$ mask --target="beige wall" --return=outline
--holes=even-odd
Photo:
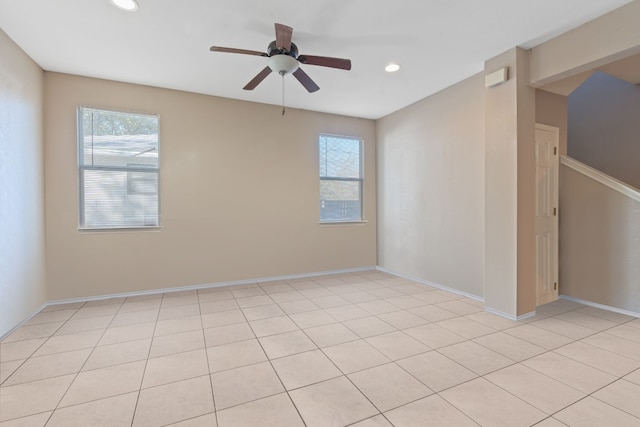
[[[46,301],[45,270],[44,190],[42,127],[42,70],[16,45],[0,29],[0,337],[16,326]]]
[[[376,203],[375,126],[373,121],[290,109],[282,118],[279,107],[48,72],[45,76],[45,99],[48,286],[52,300],[258,278],[374,266],[376,262]],[[160,115],[161,195],[162,228],[157,231],[139,231],[90,233],[78,231],[78,202],[76,152],[76,109],[78,105],[156,113]],[[317,140],[320,132],[361,137],[365,140],[365,225],[319,227],[319,193]]]
[[[633,55],[640,52],[640,32],[638,24],[640,17],[640,0],[636,0],[596,19],[552,39],[535,47],[531,51],[530,81],[537,86],[557,81],[567,77],[573,76],[611,62]]]
[[[376,124],[368,121],[290,109],[283,119],[276,107],[45,72],[46,181],[48,287],[44,280],[42,184],[40,133],[42,71],[1,33],[0,37],[1,73],[0,124],[9,131],[0,135],[0,187],[3,203],[0,207],[0,256],[1,334],[46,299],[60,299],[270,276],[376,265]],[[528,284],[530,272],[518,269],[518,261],[530,245],[530,235],[521,242],[516,235],[526,229],[517,212],[530,203],[529,183],[519,180],[518,159],[522,153],[514,149],[533,134],[532,118],[542,123],[561,118],[538,105],[535,113],[526,82],[541,86],[640,51],[640,0],[536,47],[529,53],[531,67],[517,69],[519,90],[528,92],[525,98],[513,100],[511,92],[488,99],[479,75],[378,121],[379,175],[379,266],[486,297],[485,282],[502,312],[520,314],[532,298],[517,284],[523,274]],[[75,109],[78,104],[161,114],[163,229],[154,232],[78,233]],[[319,228],[316,141],[319,132],[362,136],[366,143],[365,225]],[[537,101],[559,107],[561,102],[538,92]],[[490,135],[505,131],[504,152]],[[487,61],[488,73],[499,63],[494,60]],[[19,208],[6,210],[5,199]]]
[[[561,261],[560,278],[560,290],[562,294],[592,302],[640,313],[640,248],[640,202],[622,194],[562,164],[561,168],[560,231],[560,257]]]
[[[536,91],[536,123],[552,126],[559,128],[559,147],[560,155],[566,155],[567,151],[567,139],[568,125],[567,120],[568,112],[567,103],[568,101],[567,97],[538,89]]]
[[[637,246],[640,221],[638,204],[630,200],[562,165],[560,180],[560,279],[560,292],[565,295],[633,311],[640,312],[637,300],[640,269],[638,263],[640,250]],[[640,17],[640,1],[636,1],[534,48],[531,53],[531,80],[534,85],[557,82],[569,76],[576,76],[574,86],[587,76],[589,71],[622,58],[629,58],[640,50],[640,32],[637,24]],[[620,108],[604,97],[592,96],[598,101],[581,105],[581,108],[602,107],[610,108],[615,123],[629,114],[637,121],[637,112],[632,108]],[[619,129],[609,127],[606,131],[607,144],[596,147],[601,151],[597,158],[613,156],[621,160],[608,139]],[[591,119],[582,120],[589,139],[599,132],[593,126],[604,117],[591,114]],[[572,107],[568,107],[568,147],[565,151],[561,144],[561,153],[572,155],[571,139],[574,133],[571,115]],[[549,118],[548,111],[537,105],[537,121],[542,123]],[[547,103],[552,99],[538,91],[537,101]],[[614,160],[613,168],[619,167]],[[630,95],[628,90],[623,97]],[[561,143],[563,129],[561,125]]]
[[[378,146],[378,262],[380,266],[409,276],[438,283],[473,295],[482,296],[484,292],[484,82],[483,75],[476,75],[426,99],[379,120],[377,124]]]
[[[640,189],[640,86],[634,85],[603,73],[597,72],[592,76],[569,96],[569,143],[568,152],[569,156],[635,187]]]

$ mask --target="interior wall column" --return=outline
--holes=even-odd
[[[535,116],[535,89],[529,86],[529,52],[519,48],[514,48],[485,62],[485,73],[489,74],[504,67],[508,67],[508,81],[485,89],[485,291],[485,309],[514,318],[534,312],[536,304],[535,271],[535,156],[534,136]]]

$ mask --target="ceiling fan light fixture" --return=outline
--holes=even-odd
[[[120,9],[127,11],[135,11],[138,9],[138,5],[136,1],[134,0],[109,0],[112,4]]]
[[[391,73],[398,71],[400,69],[400,65],[399,65],[395,63],[390,63],[385,67],[385,71]]]
[[[283,24],[275,23],[276,40],[270,43],[266,52],[216,46],[210,46],[210,52],[222,52],[268,57],[268,65],[255,76],[248,84],[244,86],[242,90],[254,90],[270,73],[275,72],[283,77],[282,81],[284,91],[284,76],[291,73],[305,89],[310,93],[318,91],[319,87],[305,72],[302,68],[299,68],[300,64],[311,65],[347,70],[351,70],[351,63],[350,59],[310,55],[298,55],[298,47],[291,41],[293,29]]]
[[[278,54],[270,57],[268,63],[269,68],[273,71],[281,75],[285,74],[289,74],[294,72],[299,68],[299,63],[296,59],[289,55],[285,54]]]

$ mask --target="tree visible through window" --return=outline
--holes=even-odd
[[[79,199],[79,228],[97,229],[114,228],[149,227],[159,225],[159,195],[158,186],[159,164],[159,149],[158,136],[159,122],[157,116],[78,107],[78,156],[80,192]]]
[[[357,221],[362,219],[362,141],[357,138],[324,135],[320,135],[319,142],[320,190],[320,220],[324,222],[338,221]]]

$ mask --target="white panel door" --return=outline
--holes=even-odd
[[[558,194],[559,172],[559,128],[536,124],[535,133],[536,165],[536,263],[537,285],[537,306],[558,299]]]

